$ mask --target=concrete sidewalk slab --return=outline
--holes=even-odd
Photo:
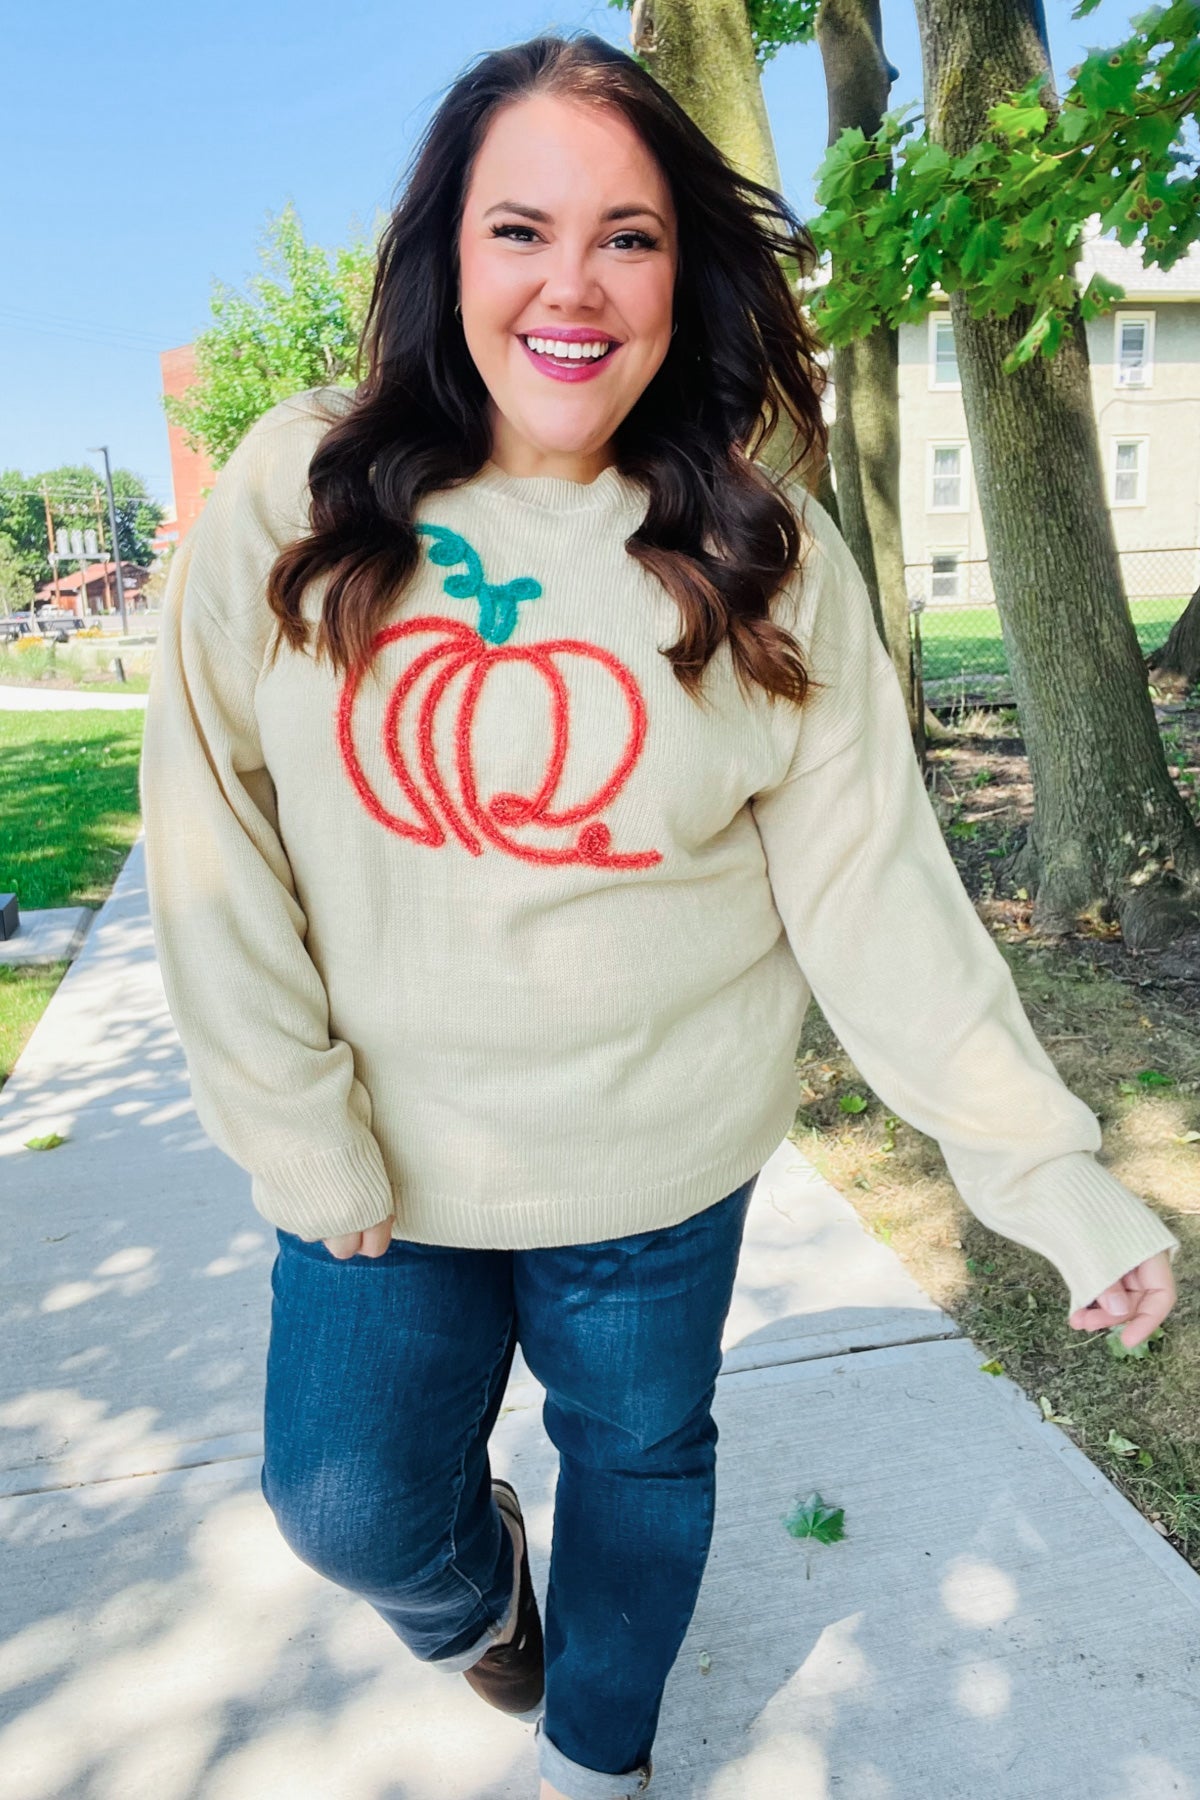
[[[977,1352],[960,1338],[723,1375],[718,1384],[719,1485],[713,1549],[696,1613],[666,1688],[651,1789],[665,1800],[1080,1800],[1157,1800],[1200,1793],[1196,1699],[1200,1649],[1200,1585],[1177,1556],[1010,1381],[979,1376]],[[6,1800],[415,1800],[533,1800],[537,1787],[533,1728],[491,1713],[460,1680],[423,1668],[370,1610],[305,1569],[282,1544],[258,1492],[256,1458],[0,1502],[11,1638],[1,1657],[0,1755]],[[525,1504],[535,1584],[545,1600],[555,1460],[533,1413],[522,1410],[502,1417],[492,1442],[494,1468],[515,1482]],[[846,1540],[826,1547],[793,1541],[781,1522],[791,1503],[813,1489],[846,1511]]]
[[[40,909],[20,909],[18,929],[12,936],[0,940],[0,966],[42,965],[61,960],[73,960],[78,953],[94,919],[96,908],[78,907]]]
[[[96,709],[105,710],[145,709],[148,697],[145,693],[128,695],[90,692],[63,688],[38,688],[0,683],[0,711],[40,711]]]
[[[200,1131],[154,957],[140,840],[0,1097],[0,1193],[4,1210],[0,1524],[9,1640],[0,1651],[0,1792],[20,1800],[534,1800],[533,1729],[490,1712],[461,1680],[423,1669],[373,1613],[306,1570],[283,1545],[258,1488],[262,1383],[274,1234],[250,1207],[248,1179]],[[980,1354],[786,1140],[764,1168],[752,1202],[716,1401],[720,1476],[713,1549],[698,1607],[664,1700],[652,1791],[666,1800],[1083,1800],[1200,1799],[1200,1578],[1011,1382],[979,1373]],[[522,1492],[539,1595],[548,1573],[555,1457],[539,1420],[542,1391],[519,1356],[492,1444],[494,1466]],[[782,1526],[788,1506],[814,1489],[846,1512],[847,1540],[831,1547],[796,1543]],[[28,1152],[23,1138],[53,1128],[69,1137],[59,1150]]]

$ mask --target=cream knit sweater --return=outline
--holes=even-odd
[[[426,496],[417,510],[424,557],[358,685],[286,646],[270,669],[265,577],[278,547],[306,528],[306,468],[340,392],[321,389],[274,407],[238,446],[172,567],[148,704],[141,777],[151,914],[168,1002],[187,1057],[196,1112],[215,1143],[252,1175],[252,1203],[267,1220],[313,1240],[392,1219],[394,1235],[429,1243],[502,1248],[585,1242],[672,1225],[725,1196],[759,1168],[792,1127],[799,1097],[793,1057],[812,992],[866,1081],[896,1113],[938,1141],[963,1200],[987,1226],[1049,1258],[1077,1307],[1176,1236],[1095,1159],[1100,1127],[1036,1042],[1004,962],[956,876],[911,750],[902,698],[854,562],[826,512],[796,487],[813,538],[801,573],[774,602],[822,686],[801,709],[739,686],[725,646],[706,669],[704,705],[688,697],[660,652],[679,635],[675,603],[622,547],[645,513],[645,492],[611,466],[591,483],[509,476],[491,462],[465,487]],[[315,621],[322,583],[312,584],[304,610]]]

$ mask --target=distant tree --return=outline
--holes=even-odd
[[[23,569],[38,586],[50,579],[44,493],[48,495],[54,528],[96,528],[99,540],[110,554],[107,503],[101,478],[95,467],[84,465],[65,465],[29,476],[13,469],[0,474],[0,538],[11,544]],[[127,468],[116,468],[112,474],[121,560],[148,565],[152,540],[165,514],[165,509],[148,494],[142,478]]]
[[[290,203],[268,221],[259,252],[264,271],[251,277],[243,292],[217,280],[210,299],[212,322],[195,340],[196,379],[183,395],[163,399],[168,419],[182,429],[189,446],[205,454],[217,470],[222,467],[253,422],[277,402],[312,386],[352,384],[357,378],[359,340],[374,277],[375,248],[361,236],[331,254],[306,242],[300,218]]]
[[[6,614],[28,606],[32,600],[34,592],[34,582],[13,545],[7,538],[0,536],[0,613]]]

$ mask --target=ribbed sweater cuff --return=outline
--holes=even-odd
[[[310,1242],[360,1230],[394,1216],[394,1197],[377,1140],[368,1132],[337,1147],[286,1160],[252,1175],[252,1200],[257,1211],[271,1223]]]
[[[995,1229],[1045,1256],[1060,1272],[1069,1290],[1069,1312],[1087,1306],[1116,1281],[1153,1254],[1167,1249],[1173,1258],[1181,1243],[1154,1211],[1120,1182],[1088,1151],[1067,1153],[1037,1167],[1019,1183],[1012,1200],[995,1219]],[[983,1209],[977,1215],[988,1223]]]

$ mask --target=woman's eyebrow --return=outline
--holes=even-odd
[[[552,215],[533,207],[506,199],[486,209],[481,217],[486,218],[496,211],[510,211],[539,223],[552,223]],[[647,216],[655,219],[665,231],[666,223],[658,212],[647,206],[636,204],[613,206],[601,215],[601,222],[638,216]]]

